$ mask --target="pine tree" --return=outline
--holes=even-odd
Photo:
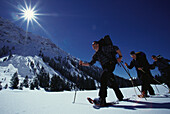
[[[9,88],[8,87],[8,84],[6,84],[4,88],[5,89]]]
[[[34,77],[33,82],[35,88],[38,89],[39,89],[39,84],[38,77]]]
[[[34,68],[34,64],[32,60],[30,65],[32,69]]]
[[[58,76],[54,75],[53,76],[51,79],[50,90],[53,91],[58,91],[58,84],[57,77]]]
[[[0,81],[0,90],[2,90],[2,86]]]
[[[70,88],[68,84],[64,84],[66,83],[59,77],[60,76],[54,75],[53,76],[51,79],[50,90],[53,91],[57,91],[70,90]]]
[[[18,89],[19,80],[18,75],[18,74],[19,73],[15,72],[10,81],[11,87],[11,88],[16,89]]]
[[[32,81],[30,85],[30,90],[34,90],[34,85]]]
[[[46,90],[48,90],[49,86],[50,77],[48,72],[47,74],[45,70],[43,67],[42,67],[39,74],[37,74],[37,75],[39,82],[39,86],[45,89]]]
[[[12,51],[10,49],[10,53],[8,59],[9,61],[12,57]]]
[[[43,76],[43,81],[44,89],[48,91],[49,87],[49,83],[50,79],[49,73],[45,73]]]
[[[23,86],[27,88],[29,87],[28,80],[29,82],[28,77],[29,76],[26,76],[23,82]]]
[[[23,83],[20,83],[19,89],[22,90],[23,90]]]

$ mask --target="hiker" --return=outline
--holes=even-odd
[[[169,89],[169,94],[170,92],[170,63],[169,65],[170,60],[166,59],[165,58],[153,55],[152,54],[152,58],[154,61],[152,65],[152,69],[155,69],[155,67],[158,67],[158,69],[160,72],[163,78],[163,80],[168,87]]]
[[[147,92],[148,90],[150,95],[155,95],[154,91],[151,85],[150,84],[153,79],[153,78],[150,71],[150,63],[149,65],[147,58],[146,60],[146,56],[145,53],[141,52],[134,53],[136,52],[132,51],[130,54],[133,59],[130,64],[129,66],[126,62],[125,65],[126,66],[128,67],[126,68],[132,69],[134,66],[136,69],[138,77],[141,81],[142,85],[142,90],[140,91],[142,91],[141,95],[138,96],[140,97],[147,97]]]
[[[100,78],[101,85],[99,93],[100,101],[100,106],[104,106],[106,105],[107,89],[108,84],[114,90],[117,97],[120,101],[123,100],[123,95],[119,88],[117,83],[116,82],[115,77],[113,73],[114,70],[117,63],[122,61],[122,56],[121,52],[117,46],[113,46],[113,45],[109,36],[107,34],[102,40],[98,41],[94,41],[92,44],[92,46],[95,51],[95,53],[92,58],[91,62],[87,63],[80,61],[79,64],[83,66],[91,66],[98,61],[99,61],[102,67],[103,71]],[[103,39],[108,39],[108,37],[112,45],[108,45],[102,46],[105,44],[101,43]],[[120,55],[119,56],[119,58],[116,58],[116,54]]]

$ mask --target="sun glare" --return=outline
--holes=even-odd
[[[28,32],[28,29],[31,22],[32,26],[34,22],[44,31],[48,34],[48,33],[42,26],[38,21],[39,20],[38,16],[47,15],[47,14],[38,13],[37,10],[38,12],[37,8],[37,4],[36,4],[33,6],[31,6],[31,0],[29,4],[29,6],[26,1],[27,0],[24,0],[24,4],[20,4],[16,7],[20,12],[16,14],[17,20],[23,20],[22,23],[22,25],[25,21],[27,23],[26,28],[26,32]]]
[[[37,2],[37,3],[33,5],[31,4],[31,0],[28,1],[30,1],[29,5],[26,1],[27,0],[23,0],[22,4],[21,2],[20,4],[19,1],[17,6],[10,4],[18,10],[20,11],[17,13],[13,13],[12,15],[16,22],[17,21],[22,20],[21,23],[21,27],[22,25],[22,24],[26,22],[26,38],[27,36],[28,29],[31,23],[32,27],[36,26],[35,25],[34,23],[36,23],[49,37],[50,35],[43,27],[38,21],[39,20],[40,20],[39,16],[57,16],[59,15],[55,13],[51,14],[45,13],[41,13],[37,12],[39,11],[37,7],[39,2]]]
[[[27,9],[29,10],[24,11],[24,15],[25,19],[30,20],[34,18],[35,18],[34,11],[31,10],[31,9]]]

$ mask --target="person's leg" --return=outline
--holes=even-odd
[[[170,68],[169,71],[167,71],[165,78],[166,82],[165,80],[165,83],[168,87],[170,90]]]
[[[107,90],[107,84],[108,80],[107,75],[108,77],[108,72],[107,71],[103,71],[102,75],[101,76],[101,86],[99,92],[100,101],[100,105],[105,105],[106,104]]]
[[[115,79],[115,77],[113,73],[110,73],[109,84],[110,86],[114,91],[116,95],[116,96],[120,101],[123,100],[123,95],[119,88],[119,87]]]
[[[151,85],[149,84],[147,84],[147,90],[148,90],[150,95],[155,95],[154,91]]]
[[[143,96],[147,96],[147,89],[145,88],[147,88],[145,83],[146,82],[142,81],[141,88],[141,93],[142,91],[141,95]]]
[[[140,75],[141,85],[141,93],[140,97],[144,97],[147,96],[147,83],[146,76],[147,75],[144,74]]]
[[[143,81],[143,89],[144,87],[143,91],[145,92],[144,95],[147,96],[147,92],[149,92],[150,95],[155,95],[154,91],[151,85],[151,81],[154,80],[150,77],[149,79],[149,77],[145,77]]]

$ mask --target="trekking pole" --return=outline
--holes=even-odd
[[[74,97],[73,103],[74,105],[75,101],[77,93],[78,87],[76,87]],[[77,78],[77,83],[78,83],[79,78],[79,74]],[[77,72],[80,72],[80,64],[78,67],[79,71]],[[77,84],[76,84],[76,85],[77,85]]]
[[[133,87],[134,87],[133,79],[130,74],[121,62],[120,63],[121,65],[129,76],[131,80]],[[138,90],[141,92],[141,91],[137,85]]]
[[[153,77],[153,81],[154,80],[158,83],[165,87],[165,88],[169,90],[169,88],[164,85],[162,85],[162,83],[157,80]],[[148,74],[142,69],[141,71],[146,74]]]
[[[157,93],[160,93],[156,85],[155,83],[156,90],[159,92]],[[142,69],[141,71],[146,74],[148,74]],[[153,79],[155,79],[154,76]]]
[[[75,101],[77,92],[76,88],[75,91],[73,103],[74,105]]]
[[[121,65],[129,76],[131,80],[132,85],[134,89],[136,95],[138,96],[136,91],[135,86],[133,80],[133,79],[130,74],[127,70],[122,63],[121,61],[120,63]],[[142,93],[138,86],[137,87],[137,88],[141,94],[142,94]],[[146,97],[145,98],[144,96],[145,100],[147,100]]]
[[[160,93],[155,83],[155,86],[159,94],[160,94]]]

